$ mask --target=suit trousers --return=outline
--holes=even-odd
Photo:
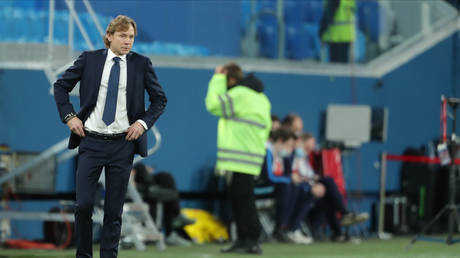
[[[237,172],[233,172],[230,185],[230,192],[233,214],[237,229],[237,234],[238,240],[243,241],[249,244],[256,244],[261,234],[261,226],[255,204],[254,183],[254,176],[247,174]]]
[[[103,168],[105,168],[105,193],[103,226],[101,235],[100,252],[100,258],[110,258],[117,257],[122,220],[122,212],[134,155],[134,142],[127,141],[123,138],[115,140],[107,140],[92,138],[88,136],[82,139],[79,148],[78,163],[76,179],[76,201],[75,224],[75,230],[77,245],[76,258],[92,257],[92,214],[93,210],[95,193],[100,175]]]
[[[313,220],[319,221],[323,215],[326,219],[330,227],[333,234],[336,235],[341,235],[341,224],[339,219],[337,216],[337,212],[341,213],[342,215],[348,213],[348,211],[345,205],[345,201],[333,179],[329,177],[323,177],[318,181],[325,186],[326,192],[325,196],[316,200],[314,210],[312,213]]]

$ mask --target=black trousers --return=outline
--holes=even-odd
[[[300,223],[307,215],[313,203],[313,198],[310,187],[305,187],[303,183],[298,185],[291,183],[285,184],[279,183],[275,185],[275,214],[276,230],[281,230],[294,231],[300,228]]]
[[[349,59],[349,51],[351,44],[352,43],[328,43],[329,47],[329,52],[330,62],[335,63],[348,63]]]
[[[337,212],[344,214],[348,212],[347,208],[345,206],[345,202],[337,186],[332,178],[328,177],[323,177],[318,181],[325,186],[326,192],[325,196],[316,200],[314,209],[311,211],[311,215],[310,219],[314,221],[317,225],[325,216],[327,222],[329,225],[333,234],[337,235],[341,235],[341,225],[340,221],[337,216]]]
[[[234,219],[236,224],[238,240],[247,242],[253,244],[257,242],[261,233],[261,227],[255,204],[254,183],[254,176],[237,172],[233,172],[230,187],[230,194]]]
[[[76,177],[76,201],[75,224],[75,230],[77,245],[76,258],[92,257],[92,215],[94,203],[94,198],[97,185],[102,169],[105,167],[105,182],[106,188],[104,206],[104,213],[103,226],[101,235],[100,254],[100,258],[110,258],[117,257],[122,220],[122,211],[134,155],[134,142],[127,141],[123,138],[118,140],[109,141],[87,137],[82,139],[79,149],[77,174]]]
[[[163,219],[162,224],[164,227],[166,237],[171,233],[173,229],[172,224],[173,220],[180,214],[180,205],[179,200],[168,201],[163,203]],[[171,174],[167,172],[159,172],[153,174],[154,183],[162,187],[177,191],[175,181]],[[149,204],[149,208],[150,214],[152,218],[156,218],[156,208],[157,200],[153,198],[144,198],[147,203]]]

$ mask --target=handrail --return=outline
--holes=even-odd
[[[94,50],[94,46],[91,41],[86,31],[86,30],[80,20],[73,5],[70,4],[70,0],[65,0],[65,2],[69,10],[69,12],[70,16],[74,19],[78,26],[86,43],[87,43],[90,50]]]
[[[104,32],[101,25],[100,24],[94,11],[94,10],[90,4],[88,0],[83,0],[83,2],[87,9],[91,17],[97,28],[97,29],[101,36],[105,33]]]
[[[43,153],[22,165],[14,169],[10,172],[0,177],[0,185],[5,182],[11,180],[15,177],[21,175],[31,168],[32,168],[37,165],[44,160],[45,160],[60,152],[66,148],[67,148],[69,138],[66,138],[55,144],[51,147],[44,151]]]

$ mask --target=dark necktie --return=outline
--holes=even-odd
[[[116,109],[117,101],[118,89],[120,73],[120,66],[119,61],[122,60],[118,57],[113,57],[114,63],[111,69],[109,79],[105,105],[102,119],[107,126],[108,126],[114,122],[115,118]]]

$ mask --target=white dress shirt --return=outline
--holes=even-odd
[[[118,91],[116,108],[115,121],[111,124],[107,126],[102,119],[105,105],[109,78],[111,69],[114,63],[113,58],[117,56],[109,49],[108,50],[107,57],[104,65],[96,106],[88,118],[85,122],[84,126],[86,130],[106,134],[114,134],[126,132],[130,126],[127,114],[126,92],[127,82],[127,66],[126,55],[119,56],[120,72]],[[136,120],[141,123],[145,130],[148,129],[145,122],[141,120]]]

